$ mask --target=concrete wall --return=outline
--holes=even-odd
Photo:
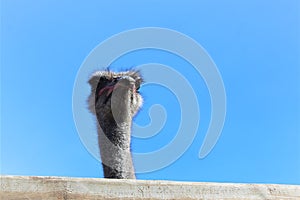
[[[87,199],[300,199],[300,186],[290,185],[254,184],[239,184],[217,183],[207,183],[160,181],[136,180],[123,180],[92,178],[78,178],[56,177],[33,177],[11,176],[1,176],[1,190],[0,195],[1,199],[28,199],[32,200],[49,199],[78,199],[82,200]]]

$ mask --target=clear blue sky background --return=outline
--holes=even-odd
[[[101,165],[85,148],[79,139],[73,119],[72,110],[72,91],[77,72],[84,59],[95,46],[112,35],[130,29],[149,26],[165,27],[179,31],[193,38],[205,48],[216,63],[223,78],[227,95],[227,117],[221,137],[212,152],[202,161],[197,156],[210,120],[210,102],[208,92],[200,76],[196,76],[191,66],[180,58],[165,52],[146,50],[127,55],[119,59],[111,66],[115,69],[134,66],[145,63],[154,62],[169,65],[189,79],[192,85],[200,83],[197,95],[201,104],[201,122],[199,131],[192,145],[181,158],[171,165],[158,171],[138,175],[138,179],[160,179],[192,181],[243,182],[300,184],[300,18],[300,4],[298,0],[280,1],[262,1],[256,0],[238,1],[234,0],[224,1],[139,1],[135,0],[121,1],[53,1],[19,1],[1,0],[1,174],[86,177],[103,177]],[[133,139],[133,149],[137,152],[151,151],[163,146],[175,136],[171,133],[177,128],[180,111],[175,96],[167,90],[154,85],[141,89],[146,99],[144,108],[136,120],[139,124],[148,123],[147,110],[153,103],[159,103],[165,106],[169,116],[166,126],[158,136],[145,140]]]

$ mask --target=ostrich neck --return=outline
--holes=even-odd
[[[135,179],[134,169],[130,150],[131,134],[131,128],[132,118],[130,110],[130,95],[128,91],[120,93],[116,92],[115,96],[113,95],[111,99],[111,108],[110,112],[105,116],[101,116],[102,119],[98,119],[100,126],[98,129],[98,134],[99,144],[102,162],[104,173],[105,178],[131,179]]]

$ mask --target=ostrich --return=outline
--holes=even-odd
[[[138,71],[129,71],[116,73],[109,71],[98,71],[93,74],[89,80],[89,83],[91,87],[91,93],[88,99],[89,109],[97,118],[98,124],[97,122],[98,141],[104,174],[104,178],[136,179],[130,149],[132,119],[142,105],[142,98],[138,91],[141,83],[142,83],[142,79]]]

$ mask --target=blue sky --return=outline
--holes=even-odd
[[[157,171],[136,175],[140,179],[153,179],[193,181],[300,184],[300,32],[300,1],[232,1],[148,1],[87,1],[83,2],[65,1],[16,1],[2,0],[1,6],[1,174],[24,175],[85,177],[103,177],[100,164],[86,149],[79,138],[73,118],[72,107],[72,92],[77,73],[84,60],[97,45],[113,35],[133,28],[152,27],[160,27],[172,29],[187,35],[203,46],[217,65],[224,82],[227,98],[227,109],[225,125],[221,137],[212,152],[202,160],[197,157],[208,126],[211,112],[209,94],[203,80],[185,60],[168,52],[149,49],[130,53],[119,58],[112,65],[112,69],[118,70],[151,62],[165,64],[177,71],[189,80],[196,92],[201,112],[201,118],[199,130],[192,144],[182,157],[169,166]],[[149,123],[148,109],[154,104],[161,104],[168,114],[167,121],[161,132],[154,137],[146,139],[133,139],[132,149],[136,152],[149,152],[164,146],[173,138],[180,119],[180,111],[176,97],[166,88],[155,85],[146,85],[140,89],[145,99],[145,105],[135,120],[141,125]]]

